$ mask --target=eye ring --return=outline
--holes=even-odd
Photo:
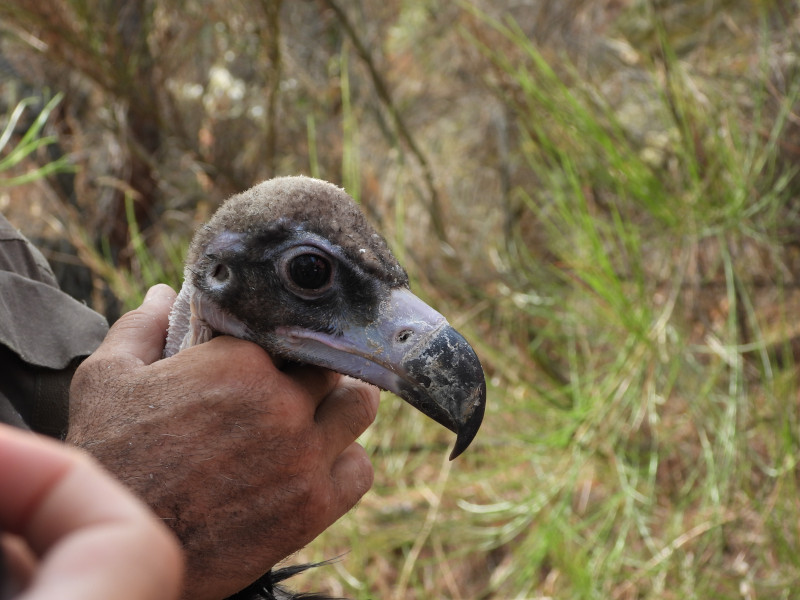
[[[286,288],[297,296],[306,299],[315,299],[320,297],[330,290],[333,285],[336,269],[336,261],[328,254],[312,246],[301,246],[292,249],[283,255],[280,266],[280,274]]]

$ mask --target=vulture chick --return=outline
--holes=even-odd
[[[195,235],[187,259],[185,281],[171,313],[165,357],[224,333],[255,342],[277,358],[321,366],[365,381],[392,392],[457,435],[450,459],[460,455],[475,437],[484,415],[486,388],[481,365],[472,347],[441,315],[408,290],[408,276],[387,247],[385,240],[372,228],[354,201],[341,189],[329,183],[306,177],[283,177],[266,181],[228,199]]]

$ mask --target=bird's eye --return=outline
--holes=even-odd
[[[324,257],[317,254],[307,253],[297,255],[291,259],[288,265],[288,273],[293,283],[303,290],[310,291],[318,291],[328,286],[331,281],[332,269],[331,262]]]
[[[279,275],[286,289],[296,295],[307,300],[314,300],[322,298],[334,285],[336,278],[337,261],[325,251],[315,246],[307,245],[296,245],[286,250],[282,255],[277,266]]]

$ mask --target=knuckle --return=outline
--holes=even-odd
[[[374,469],[366,454],[362,452],[362,456],[356,460],[356,472],[353,483],[353,489],[357,496],[356,501],[364,495],[372,486],[374,482]]]
[[[373,467],[365,450],[359,444],[355,443],[350,445],[339,458],[338,465],[332,478],[333,492],[333,503],[338,514],[342,514],[351,508],[369,491],[374,481],[374,472]]]
[[[102,377],[108,362],[95,356],[89,356],[78,368],[74,374],[71,383],[70,390],[70,394],[80,396],[87,390],[96,385],[98,381],[102,381]]]
[[[134,331],[138,332],[150,325],[159,321],[154,315],[139,308],[130,311],[121,316],[111,328],[110,332],[112,336],[129,331]]]
[[[349,386],[349,392],[352,398],[351,404],[354,420],[362,431],[372,424],[377,416],[378,400],[379,393],[377,388],[358,382]]]
[[[304,509],[304,513],[311,519],[316,519],[327,513],[330,509],[330,503],[328,494],[315,489],[310,485],[304,487],[302,497],[301,504]]]

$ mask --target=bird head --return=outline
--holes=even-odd
[[[227,200],[193,238],[187,259],[184,284],[171,314],[165,356],[220,334],[231,335],[257,343],[274,357],[321,366],[365,381],[392,392],[458,435],[451,459],[463,452],[477,433],[483,417],[486,393],[484,374],[474,350],[446,319],[410,291],[406,272],[354,202],[343,190],[325,181],[304,177],[283,177],[266,181]]]

